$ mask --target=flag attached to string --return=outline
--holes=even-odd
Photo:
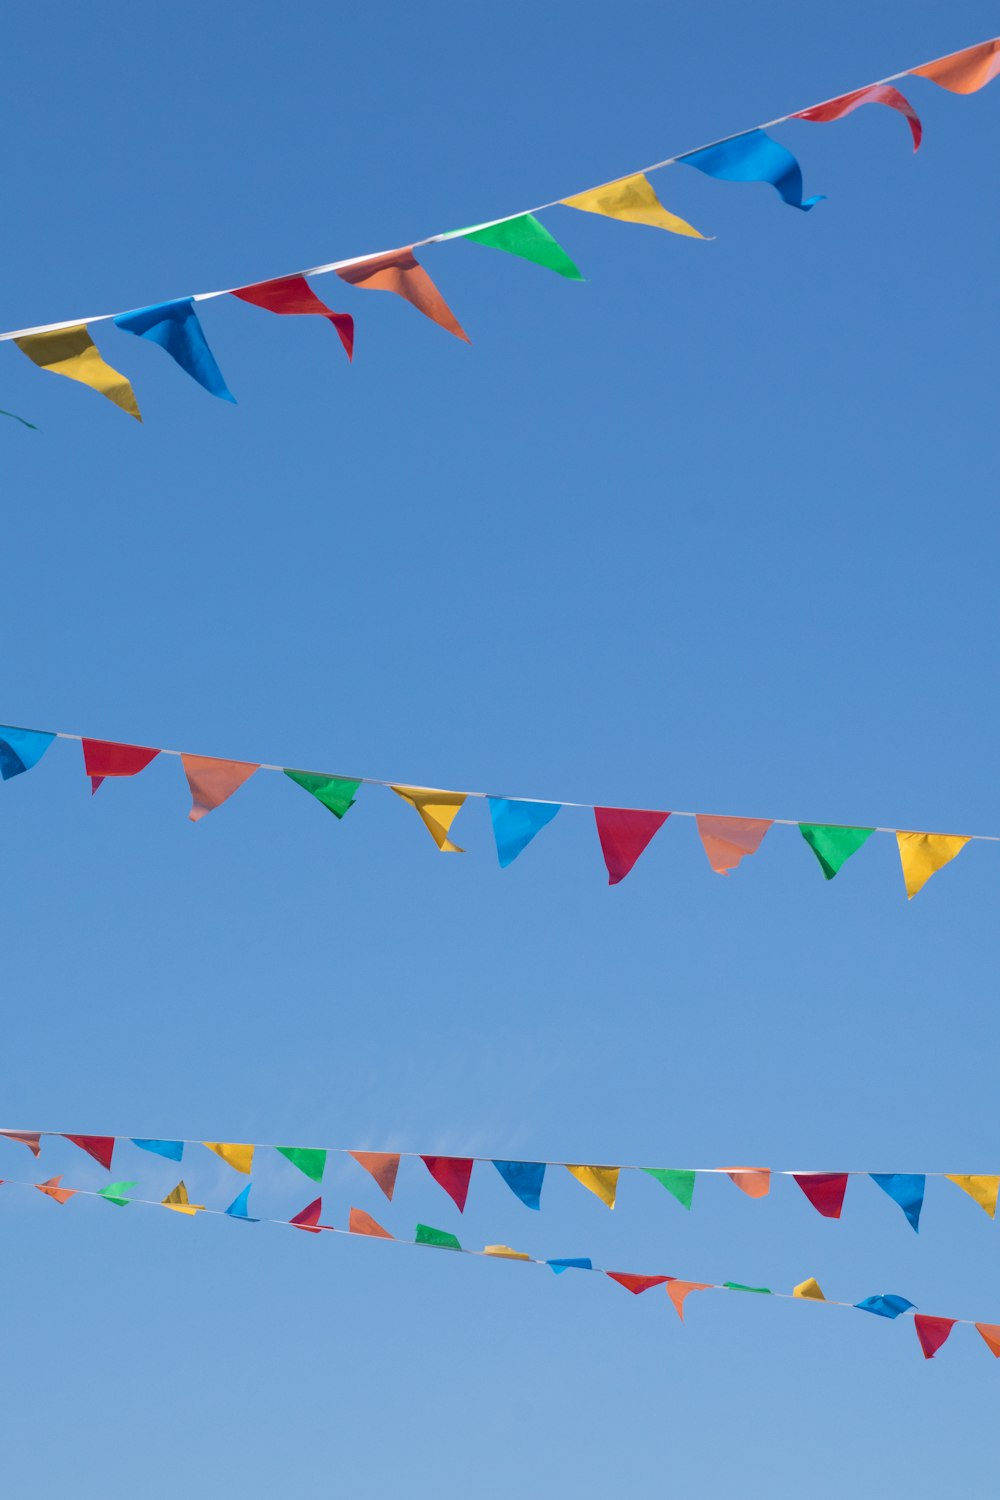
[[[933,1358],[949,1337],[955,1324],[955,1319],[935,1317],[917,1313],[913,1319],[916,1333],[925,1359]]]
[[[160,1156],[166,1159],[180,1162],[183,1158],[184,1142],[176,1141],[132,1138],[132,1144],[143,1150]]]
[[[234,290],[231,294],[240,300],[277,314],[288,315],[305,315],[314,314],[326,318],[334,328],[350,361],[353,357],[354,337],[354,320],[352,315],[333,311],[321,301],[303,275],[295,275],[250,285]]]
[[[63,1137],[73,1143],[89,1155],[108,1171],[111,1167],[116,1142],[114,1137],[108,1137],[88,1135],[67,1135]]]
[[[830,1173],[808,1172],[792,1174],[795,1181],[814,1208],[824,1217],[840,1219],[848,1181],[848,1173]]]
[[[205,1141],[204,1145],[237,1171],[247,1175],[251,1172],[255,1148],[253,1144]]]
[[[445,1190],[455,1203],[460,1212],[464,1212],[473,1166],[473,1159],[438,1156],[422,1156],[421,1158],[434,1180]]]
[[[321,1232],[320,1217],[322,1209],[322,1198],[317,1198],[289,1220],[289,1224],[305,1232],[317,1234]]]
[[[701,1290],[711,1289],[711,1285],[671,1279],[666,1286],[667,1293],[681,1321],[684,1321],[684,1302],[689,1293]]]
[[[139,1184],[135,1181],[114,1182],[98,1189],[97,1195],[117,1206],[127,1206],[131,1200],[128,1196],[129,1191]]]
[[[256,1223],[260,1220],[250,1217],[248,1211],[248,1201],[252,1184],[248,1183],[241,1190],[233,1201],[224,1211],[227,1216],[247,1222]]]
[[[161,1205],[179,1213],[190,1216],[203,1211],[205,1206],[191,1203],[185,1183],[182,1179],[161,1201]]]
[[[373,1178],[387,1198],[392,1200],[400,1158],[399,1154],[361,1151],[351,1151],[350,1154]]]
[[[128,379],[104,361],[92,340],[85,323],[69,328],[22,336],[14,339],[15,344],[39,367],[75,380],[92,388],[140,422],[142,419],[133,389]]]
[[[693,1170],[644,1168],[642,1170],[659,1182],[685,1209],[690,1210],[692,1205],[696,1174]]]
[[[443,852],[465,852],[462,848],[451,841],[448,836],[453,821],[466,799],[466,794],[410,786],[392,785],[391,790],[416,810],[433,838],[439,850]]]
[[[613,1272],[609,1271],[605,1274],[611,1279],[635,1295],[640,1294],[654,1287],[667,1283],[671,1279],[663,1275],[639,1275],[631,1273]]]
[[[456,1236],[446,1231],[418,1223],[415,1229],[415,1244],[457,1251],[462,1248]]]
[[[746,1195],[753,1199],[758,1199],[768,1195],[770,1188],[770,1169],[764,1168],[734,1168],[726,1169],[726,1173],[737,1187]]]
[[[75,1190],[61,1188],[59,1185],[62,1179],[62,1173],[39,1184],[36,1184],[37,1190],[61,1205],[65,1204],[75,1194]]]
[[[36,1158],[40,1155],[41,1147],[41,1133],[13,1130],[0,1130],[0,1137],[6,1138],[25,1145]]]
[[[498,1160],[494,1160],[493,1164],[507,1185],[523,1204],[529,1208],[536,1210],[540,1209],[540,1194],[542,1189],[546,1168],[545,1163]]]
[[[630,223],[660,228],[673,233],[701,239],[706,238],[699,231],[682,219],[665,209],[647,177],[640,173],[561,200],[563,205]]]
[[[321,1148],[283,1147],[278,1146],[277,1151],[311,1180],[319,1184],[323,1179],[327,1158],[327,1151]]]
[[[338,818],[342,819],[348,810],[354,805],[356,794],[361,784],[361,780],[353,780],[315,773],[284,768],[285,775],[308,792]]]
[[[158,345],[166,351],[182,369],[210,393],[233,404],[235,399],[229,390],[208,345],[191,298],[183,298],[119,314],[113,320],[117,327]]]
[[[33,768],[43,756],[55,738],[54,733],[22,729],[11,726],[0,726],[0,776],[6,781]]]
[[[875,1294],[854,1305],[857,1309],[893,1320],[915,1306],[905,1298],[895,1294]]]
[[[617,884],[629,874],[638,859],[671,814],[665,812],[595,806],[594,811],[596,826],[609,878],[609,885]]]
[[[352,1206],[349,1211],[349,1233],[354,1234],[393,1239],[394,1237],[369,1214]]]
[[[869,1173],[872,1179],[902,1210],[907,1220],[915,1232],[919,1232],[919,1222],[925,1191],[925,1174],[883,1174]]]
[[[614,1209],[620,1168],[585,1165],[576,1165],[566,1164],[567,1171],[592,1193],[596,1195],[609,1209]]]
[[[137,774],[146,768],[159,753],[158,749],[140,746],[86,739],[81,741],[86,773],[92,780],[92,796],[106,778],[129,777]]]
[[[181,759],[192,795],[193,803],[188,816],[191,821],[196,822],[223,803],[260,768],[256,764],[183,754]]]
[[[562,247],[540,221],[533,214],[527,213],[515,217],[449,233],[438,238],[442,240],[461,238],[509,253],[554,271],[568,279],[579,281],[584,279],[579,270]]]
[[[910,129],[914,152],[919,148],[922,137],[922,124],[908,99],[891,85],[876,84],[838,97],[794,114],[789,118],[815,122],[832,122],[842,118],[859,107],[868,104],[882,104],[895,110],[905,117]]]
[[[967,95],[978,91],[1000,74],[1000,39],[995,38],[910,70],[911,75],[925,78],[952,92]]]
[[[720,143],[680,156],[677,160],[716,179],[735,182],[765,182],[772,185],[786,204],[808,212],[825,195],[819,195],[804,199],[801,169],[794,155],[760,129],[754,129]]]
[[[769,820],[699,815],[695,819],[706,855],[713,870],[725,876],[737,867],[743,858],[756,852],[773,822]]]
[[[563,804],[492,797],[487,797],[500,867],[505,868],[511,864],[541,829],[551,822]]]
[[[908,831],[897,831],[896,836],[908,900],[918,893],[933,875],[956,857],[970,840],[967,836],[936,834]]]
[[[816,1279],[810,1277],[794,1287],[792,1295],[796,1298],[810,1300],[825,1301],[826,1299]]]
[[[800,824],[798,826],[800,832],[813,851],[827,880],[832,879],[839,871],[847,860],[864,844],[874,831],[874,828],[859,828],[831,825]]]
[[[392,291],[408,301],[427,317],[466,342],[470,341],[428,274],[415,258],[411,246],[370,258],[361,262],[337,268],[337,275],[347,283],[361,288]]]
[[[973,1199],[991,1218],[995,1217],[1000,1186],[1000,1177],[993,1175],[962,1175],[946,1174],[947,1177]]]

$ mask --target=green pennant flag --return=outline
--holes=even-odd
[[[814,851],[827,879],[832,879],[849,857],[855,853],[875,831],[871,828],[861,828],[833,825],[813,825],[800,823],[798,827],[803,837]]]
[[[359,780],[344,779],[312,772],[295,770],[284,768],[284,774],[315,797],[339,819],[354,805],[355,795],[361,783]]]
[[[461,1250],[460,1241],[453,1235],[448,1232],[418,1223],[415,1232],[415,1244],[424,1245],[453,1250]]]
[[[723,1284],[726,1289],[751,1293],[772,1295],[771,1289],[767,1288],[750,1286],[727,1281]]]
[[[98,1190],[97,1195],[118,1206],[126,1206],[131,1200],[125,1195],[128,1190],[137,1185],[136,1181],[123,1181],[109,1184]]]
[[[685,1209],[691,1209],[696,1173],[692,1170],[642,1168],[645,1172],[659,1182],[670,1192]]]
[[[327,1157],[327,1150],[318,1148],[283,1147],[278,1146],[276,1150],[314,1182],[322,1183]]]
[[[552,270],[568,278],[580,281],[584,279],[579,270],[556,240],[537,218],[530,214],[524,214],[501,222],[453,232],[453,237],[463,237],[481,244],[508,252]]]

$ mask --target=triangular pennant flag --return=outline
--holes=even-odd
[[[115,1137],[73,1135],[64,1135],[65,1139],[69,1140],[87,1153],[103,1167],[110,1171],[115,1143]]]
[[[417,1223],[415,1231],[415,1244],[458,1251],[462,1248],[456,1236],[446,1231]]]
[[[354,1234],[393,1239],[394,1237],[369,1214],[359,1209],[351,1207],[349,1213],[349,1232]]]
[[[406,786],[394,785],[390,788],[417,811],[441,852],[465,852],[450,840],[448,834],[455,817],[466,799],[466,794],[448,791]]]
[[[0,730],[0,775],[5,781],[34,767],[55,739],[54,733],[3,726]]]
[[[132,1144],[143,1150],[177,1162],[183,1159],[184,1143],[180,1141],[173,1141],[131,1138]]]
[[[896,110],[906,118],[912,136],[914,152],[920,147],[923,125],[907,98],[890,85],[876,84],[838,97],[794,114],[789,118],[817,122],[830,122],[838,120],[864,104],[881,104]]]
[[[256,1223],[260,1220],[250,1217],[248,1211],[248,1200],[252,1184],[247,1183],[224,1212],[228,1216],[248,1222]]]
[[[796,1285],[793,1290],[793,1297],[804,1299],[826,1301],[825,1297],[815,1278],[810,1277],[801,1283]]]
[[[38,1190],[58,1203],[63,1204],[75,1195],[75,1190],[59,1188],[59,1184],[62,1179],[62,1173],[36,1185]]]
[[[181,758],[194,802],[188,818],[196,822],[223,803],[258,770],[260,765],[221,759],[182,754]]]
[[[354,341],[354,318],[350,315],[333,311],[322,302],[302,275],[295,275],[242,287],[233,291],[232,295],[246,302],[277,314],[290,315],[316,314],[326,318],[335,329],[349,360],[352,360]]]
[[[133,389],[129,381],[102,359],[85,325],[81,324],[73,327],[19,337],[13,341],[36,365],[51,372],[60,374],[89,386],[141,422],[141,416]]]
[[[615,1207],[617,1185],[620,1168],[585,1165],[576,1165],[566,1164],[566,1169],[584,1186],[598,1197],[610,1210]]]
[[[187,1215],[192,1215],[204,1210],[204,1205],[192,1204],[189,1199],[188,1191],[182,1179],[172,1191],[161,1201],[161,1205],[180,1213]]]
[[[932,1358],[947,1340],[955,1324],[955,1319],[924,1315],[919,1313],[914,1315],[914,1325],[925,1360]]]
[[[385,290],[397,293],[429,318],[464,341],[470,341],[427,273],[414,257],[412,247],[405,247],[396,251],[369,258],[361,262],[337,268],[337,275],[349,284],[368,289]]]
[[[0,1136],[13,1140],[26,1146],[36,1158],[40,1155],[41,1147],[41,1133],[12,1130],[2,1130]]]
[[[619,808],[595,807],[594,811],[597,830],[611,885],[619,883],[629,872],[671,813]]]
[[[899,1205],[915,1232],[918,1231],[920,1214],[925,1190],[925,1176],[921,1174],[879,1174],[871,1173],[872,1180],[891,1198]]]
[[[677,1169],[665,1169],[643,1168],[645,1172],[656,1180],[671,1193],[684,1208],[690,1210],[692,1204],[696,1175],[695,1170]]]
[[[322,1198],[316,1198],[288,1222],[306,1232],[317,1233],[322,1232],[319,1222],[322,1206]]]
[[[528,1207],[537,1211],[540,1207],[540,1196],[545,1174],[545,1163],[494,1160],[493,1164],[514,1194]]]
[[[130,1201],[127,1195],[128,1190],[138,1185],[136,1181],[126,1181],[109,1184],[98,1190],[97,1195],[117,1206],[126,1206]]]
[[[731,1281],[727,1281],[723,1283],[725,1289],[747,1293],[765,1295],[773,1295],[771,1289],[764,1287],[758,1287],[737,1283]]]
[[[856,852],[875,831],[871,828],[859,828],[831,825],[798,824],[799,831],[815,853],[826,879],[831,879],[836,875],[848,858]]]
[[[589,1271],[593,1271],[592,1260],[586,1257],[578,1257],[576,1258],[560,1258],[547,1260],[546,1263],[557,1276],[570,1269],[577,1269]]]
[[[705,815],[697,815],[696,820],[698,831],[711,867],[718,873],[725,875],[738,866],[743,858],[756,852],[773,821]]]
[[[92,779],[92,795],[107,777],[126,777],[135,775],[144,770],[159,753],[159,749],[87,739],[83,739],[82,744],[86,774]]]
[[[360,780],[353,780],[285,768],[284,774],[307,791],[340,820],[354,804],[356,793],[361,784]]]
[[[178,365],[210,393],[235,405],[235,399],[229,390],[207,343],[191,298],[184,298],[116,315],[113,320],[117,327],[159,345],[173,358]]]
[[[772,185],[786,204],[808,212],[824,195],[804,199],[801,169],[794,155],[760,129],[753,129],[710,146],[681,156],[676,160],[719,180],[738,182],[766,182]]]
[[[840,1218],[848,1180],[848,1173],[816,1173],[810,1172],[792,1174],[796,1182],[814,1208],[824,1217],[836,1219]]]
[[[976,92],[1000,74],[1000,39],[995,38],[910,70],[913,75],[923,77],[954,93],[969,94]]]
[[[251,1172],[254,1154],[254,1145],[250,1144],[204,1141],[204,1145],[239,1172],[246,1174]]]
[[[455,232],[442,238],[462,238],[515,255],[554,271],[567,278],[579,281],[583,280],[581,273],[562,247],[540,221],[533,214],[527,213],[512,218]]]
[[[727,1174],[738,1188],[750,1198],[758,1199],[768,1195],[770,1188],[770,1169],[762,1168],[726,1168]]]
[[[904,1298],[895,1294],[875,1294],[854,1305],[858,1310],[862,1310],[878,1316],[894,1319],[914,1306],[911,1302]]]
[[[693,226],[665,209],[645,175],[636,174],[560,201],[566,206],[628,222],[647,225],[690,237],[705,238]]]
[[[671,1279],[662,1275],[640,1275],[628,1273],[618,1273],[608,1271],[606,1275],[632,1293],[637,1295],[653,1287],[667,1283]]]
[[[499,862],[502,869],[508,867],[540,830],[554,818],[560,809],[561,804],[528,801],[494,797],[488,797],[488,802]]]
[[[348,1153],[372,1176],[387,1198],[391,1201],[393,1194],[400,1158],[399,1154],[358,1151]]]
[[[276,1150],[314,1182],[322,1183],[327,1157],[327,1150],[318,1148],[280,1147]]]
[[[464,1212],[473,1165],[473,1159],[457,1158],[441,1156],[421,1156],[423,1161],[432,1176],[454,1201],[460,1212]]]
[[[710,1284],[696,1283],[671,1279],[667,1285],[667,1292],[678,1314],[679,1318],[683,1321],[684,1314],[683,1310],[686,1297],[691,1292],[699,1290],[710,1289]]]
[[[935,834],[907,831],[897,831],[896,835],[908,900],[918,893],[932,876],[957,856],[970,839],[966,836]]]
[[[948,1178],[978,1203],[990,1217],[995,1217],[1000,1186],[1000,1177],[993,1175],[965,1175],[945,1174]]]
[[[488,1256],[528,1262],[532,1258],[526,1253],[517,1251],[506,1245],[498,1244],[494,1245],[486,1245],[482,1253]]]
[[[1000,1325],[993,1325],[982,1323],[975,1323],[976,1328],[994,1356],[1000,1358]]]

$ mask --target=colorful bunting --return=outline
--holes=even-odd
[[[992,1353],[996,1357],[1000,1357],[1000,1326],[978,1322],[974,1325]]]
[[[696,1174],[694,1170],[643,1168],[644,1172],[651,1176],[667,1189],[684,1208],[691,1210]]]
[[[441,852],[465,852],[460,847],[450,841],[448,834],[453,821],[466,799],[466,794],[416,787],[393,785],[390,789],[417,811]]]
[[[427,317],[466,342],[471,342],[425,270],[415,259],[411,246],[351,264],[336,267],[336,272],[345,282],[362,288],[394,292],[409,302]]]
[[[488,797],[488,802],[499,862],[502,869],[508,867],[540,830],[550,822],[560,810],[561,804],[493,797]]]
[[[966,836],[935,834],[907,831],[897,831],[896,835],[908,900],[920,891],[932,875],[954,859],[969,840]]]
[[[236,400],[229,391],[208,345],[191,298],[184,298],[116,315],[113,321],[117,327],[157,344],[169,354],[179,366],[210,393],[233,404]]]
[[[876,84],[846,94],[799,112],[789,118],[815,122],[830,122],[838,120],[864,104],[882,104],[898,111],[906,118],[912,136],[914,152],[919,148],[922,137],[922,126],[919,118],[907,98],[890,85]]]
[[[977,92],[1000,74],[1000,39],[993,39],[910,70],[910,74],[925,78],[952,92],[965,95]]]
[[[18,337],[12,341],[38,366],[89,386],[141,422],[141,416],[133,389],[128,379],[103,361],[84,323],[76,326]]]
[[[627,876],[640,856],[671,813],[595,806],[594,811],[597,830],[609,878],[609,885],[617,884]]]
[[[751,1199],[758,1199],[767,1195],[770,1190],[770,1170],[766,1168],[726,1168],[727,1174],[738,1188]]]
[[[92,796],[106,778],[129,777],[137,774],[146,768],[159,753],[159,749],[87,739],[82,739],[82,746],[86,773],[92,780]]]
[[[804,200],[801,169],[794,155],[760,129],[754,129],[714,145],[680,156],[677,160],[716,179],[737,182],[766,182],[772,185],[786,204],[808,212],[825,195],[818,195]]]
[[[737,867],[743,858],[756,852],[765,835],[772,826],[773,820],[767,820],[712,816],[698,814],[696,820],[699,834],[712,869],[724,876]]]
[[[617,1184],[620,1168],[585,1165],[576,1165],[566,1164],[566,1169],[584,1186],[593,1193],[610,1209],[614,1209],[616,1196]]]
[[[248,1183],[241,1190],[233,1201],[224,1211],[227,1216],[247,1222],[256,1223],[260,1220],[250,1217],[248,1211],[248,1201],[252,1184]]]
[[[442,238],[461,237],[479,244],[504,251],[554,271],[568,279],[583,281],[581,273],[562,247],[534,215],[527,213],[511,218],[454,232]]]
[[[327,1157],[327,1150],[318,1148],[280,1147],[276,1150],[314,1182],[322,1183]]]
[[[64,1138],[70,1141],[88,1154],[103,1167],[110,1170],[115,1146],[115,1137],[109,1137],[86,1135],[66,1135]]]
[[[917,1313],[913,1319],[916,1333],[925,1359],[932,1359],[948,1338],[955,1324],[955,1319],[929,1316]]]
[[[66,1203],[75,1194],[75,1190],[59,1188],[59,1184],[62,1180],[62,1173],[37,1185],[37,1190],[49,1197],[61,1205]]]
[[[351,1151],[349,1154],[372,1176],[387,1198],[391,1201],[393,1194],[400,1158],[399,1154]]]
[[[42,757],[55,738],[55,734],[39,731],[5,726],[0,728],[0,776],[5,781],[34,767]]]
[[[205,1146],[240,1173],[247,1174],[251,1173],[255,1147],[252,1144],[204,1141]]]
[[[854,1305],[858,1310],[862,1310],[878,1316],[894,1319],[915,1306],[906,1299],[895,1294],[875,1294]]]
[[[2,1130],[0,1136],[4,1137],[20,1143],[26,1146],[36,1158],[40,1155],[41,1147],[41,1132],[28,1132],[13,1130]]]
[[[1000,1176],[990,1175],[964,1175],[946,1174],[948,1178],[972,1198],[991,1218],[995,1217],[1000,1186]]]
[[[389,1239],[395,1238],[367,1213],[359,1209],[352,1207],[349,1211],[349,1233]]]
[[[566,1258],[550,1259],[545,1262],[557,1276],[570,1269],[578,1269],[588,1271],[593,1271],[592,1259],[584,1257]]]
[[[319,1221],[322,1208],[322,1199],[318,1197],[292,1218],[289,1223],[305,1232],[320,1233],[321,1229]]]
[[[356,794],[361,784],[360,780],[353,780],[284,768],[284,774],[307,791],[340,820],[354,804]]]
[[[129,1190],[139,1185],[136,1181],[110,1183],[96,1192],[98,1196],[117,1206],[125,1206],[131,1201],[127,1195]]]
[[[135,1146],[143,1150],[160,1156],[167,1159],[179,1162],[183,1159],[184,1143],[179,1141],[173,1141],[130,1138]]]
[[[167,1195],[161,1202],[162,1206],[186,1215],[193,1215],[204,1210],[205,1206],[191,1203],[185,1183],[182,1179]]]
[[[640,1294],[654,1287],[667,1283],[671,1279],[662,1275],[639,1275],[628,1273],[608,1271],[607,1276],[635,1295]]]
[[[540,1194],[542,1189],[546,1168],[544,1163],[494,1160],[493,1164],[511,1190],[529,1209],[540,1210]]]
[[[415,1230],[415,1244],[458,1251],[462,1248],[457,1238],[449,1232],[418,1223]]]
[[[671,1279],[667,1286],[667,1293],[681,1321],[684,1319],[684,1302],[689,1293],[700,1290],[710,1289],[710,1284],[698,1283]]]
[[[223,803],[260,768],[257,764],[182,754],[181,759],[192,795],[193,803],[189,816],[190,821],[196,822]]]
[[[310,286],[304,275],[293,275],[234,289],[232,295],[246,302],[277,314],[288,315],[300,315],[315,314],[326,318],[334,328],[350,361],[353,357],[354,335],[354,320],[351,315],[333,311],[322,302]]]
[[[828,880],[835,876],[849,857],[855,853],[874,832],[874,828],[858,828],[830,825],[798,824],[799,831],[815,853],[824,874]]]
[[[792,1296],[796,1298],[825,1301],[825,1297],[815,1278],[810,1277],[794,1287]]]
[[[434,1180],[445,1190],[455,1203],[460,1212],[464,1212],[473,1165],[473,1159],[426,1155],[421,1158]]]
[[[925,1190],[925,1176],[921,1174],[877,1174],[871,1173],[872,1180],[891,1198],[899,1205],[915,1232],[919,1230],[919,1221]]]
[[[530,1256],[523,1252],[519,1252],[503,1244],[485,1245],[483,1252],[487,1256],[527,1262],[531,1260]]]
[[[645,175],[640,173],[561,200],[562,205],[628,222],[660,228],[674,233],[701,239],[705,238],[700,232],[688,223],[665,209]]]
[[[810,1172],[793,1174],[794,1179],[814,1208],[824,1217],[838,1219],[840,1218],[849,1175],[845,1173],[820,1173]]]

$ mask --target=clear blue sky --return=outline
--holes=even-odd
[[[134,379],[146,425],[2,348],[1,402],[42,429],[4,423],[3,720],[240,757],[530,796],[996,833],[995,302],[1000,85],[965,100],[914,80],[926,144],[914,158],[904,122],[885,109],[780,131],[825,204],[799,215],[764,187],[727,186],[675,167],[657,179],[667,205],[718,238],[706,245],[558,209],[546,221],[589,277],[586,286],[461,241],[426,252],[425,263],[474,341],[466,348],[398,302],[322,281],[316,290],[359,320],[352,370],[329,329],[218,301],[203,325],[239,406],[214,401],[153,348],[112,330],[100,345]],[[281,778],[261,776],[195,829],[176,761],[90,796],[77,746],[56,746],[37,771],[2,787],[6,1012],[0,1078],[8,1126],[670,1164],[996,1172],[994,931],[1000,854],[975,844],[908,906],[892,839],[877,838],[829,885],[794,830],[780,830],[728,881],[710,872],[690,822],[671,822],[625,884],[609,892],[589,815],[565,812],[508,872],[499,872],[483,805],[461,814],[465,858],[439,856],[410,809],[372,790],[341,825]],[[25,1499],[321,1492],[477,1496],[994,1494],[986,1443],[1000,1372],[971,1328],[925,1364],[910,1325],[760,1298],[693,1298],[683,1328],[661,1292],[634,1299],[607,1281],[77,1200],[63,1208],[13,1188],[0,1195],[8,1293],[4,1321],[5,1488]],[[1000,9],[988,4],[527,5],[498,6],[17,6],[6,19],[3,328],[141,304],[390,246],[560,196],[998,32]],[[790,1286],[813,1274],[832,1298],[896,1290],[928,1312],[999,1321],[994,1224],[951,1185],[930,1184],[919,1238],[870,1182],[851,1185],[842,1223],[822,1221],[788,1181],[754,1204],[723,1179],[701,1182],[689,1216],[651,1181],[626,1180],[613,1215],[569,1180],[551,1182],[537,1216],[479,1170],[465,1218],[413,1167],[389,1206],[361,1171],[328,1173],[324,1216],[343,1225],[353,1203],[407,1235],[418,1217],[462,1235],[634,1270]],[[301,1208],[310,1185],[273,1162],[260,1175],[261,1206]],[[224,1203],[242,1181],[206,1153],[188,1183]],[[84,1187],[103,1180],[79,1152],[49,1148],[40,1165]],[[31,1178],[28,1153],[0,1142],[0,1176]],[[173,1185],[154,1158],[123,1158],[148,1189]]]

